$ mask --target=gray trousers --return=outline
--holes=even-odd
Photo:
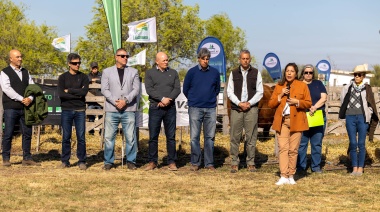
[[[255,157],[255,152],[258,130],[258,107],[253,107],[247,112],[239,112],[235,110],[231,110],[230,139],[230,145],[231,165],[239,165],[239,147],[243,129],[244,129],[245,133],[246,150],[247,154],[246,161],[247,165],[255,165],[254,161]]]

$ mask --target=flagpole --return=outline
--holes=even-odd
[[[71,33],[69,33],[70,40],[69,53],[71,53],[71,42],[72,44],[71,39]]]

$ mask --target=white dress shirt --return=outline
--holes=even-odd
[[[24,98],[24,97],[17,93],[11,86],[9,77],[2,71],[0,77],[1,82],[1,86],[3,91],[9,98],[13,100],[19,101],[21,102]],[[17,69],[11,65],[10,66],[15,72],[19,77],[21,81],[22,79],[22,73],[21,71],[22,67],[19,68],[21,69]],[[33,80],[28,71],[29,79],[29,84],[34,84]],[[33,96],[29,96],[29,97],[33,102]]]

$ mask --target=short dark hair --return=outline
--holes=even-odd
[[[203,58],[207,56],[209,59],[211,55],[211,54],[209,50],[206,48],[201,48],[198,53],[197,55],[198,59],[201,58]]]
[[[69,64],[72,60],[77,59],[81,60],[81,57],[76,53],[70,53],[67,57],[67,61]]]
[[[122,48],[118,48],[120,49],[117,49],[115,53],[117,54],[117,53],[121,51],[125,51],[127,54],[128,56],[129,54],[129,53],[126,49]]]

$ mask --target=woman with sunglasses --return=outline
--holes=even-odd
[[[298,66],[294,63],[289,63],[285,68],[282,78],[275,87],[270,100],[269,99],[268,106],[273,109],[276,108],[272,129],[276,131],[276,135],[278,139],[279,151],[279,162],[281,177],[276,185],[292,184],[293,185],[296,183],[293,177],[296,171],[296,167],[298,151],[301,138],[302,132],[309,129],[307,120],[305,110],[311,107],[311,99],[309,90],[306,84],[298,80]]]
[[[324,136],[324,132],[326,124],[325,105],[326,100],[327,102],[327,92],[325,87],[321,81],[314,79],[315,78],[313,65],[308,64],[303,67],[300,78],[303,82],[307,84],[311,95],[312,104],[311,108],[307,111],[312,117],[317,110],[322,110],[324,121],[324,125],[320,126],[310,127],[309,130],[303,131],[301,140],[298,152],[297,172],[300,172],[305,175],[307,163],[307,155],[308,143],[310,139],[311,151],[311,168],[312,172],[318,173],[322,173],[321,167],[320,167],[322,155],[322,140]]]
[[[367,131],[371,120],[378,121],[377,111],[373,92],[372,91],[371,86],[363,82],[366,73],[370,73],[364,65],[357,65],[352,73],[354,75],[354,79],[350,83],[343,87],[341,95],[341,107],[339,113],[339,119],[346,119],[346,127],[349,139],[349,152],[353,170],[351,175],[356,176],[361,176],[363,173],[366,151],[365,142]]]

